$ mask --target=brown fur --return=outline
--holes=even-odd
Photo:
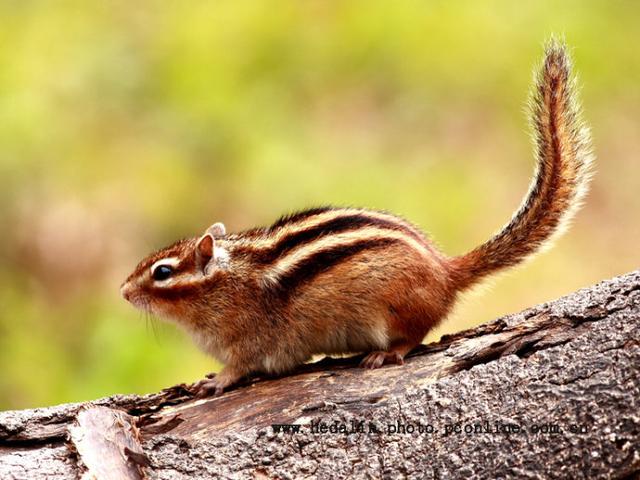
[[[218,391],[253,372],[282,373],[320,353],[371,352],[362,363],[372,369],[391,362],[401,363],[405,354],[448,314],[459,293],[493,271],[517,264],[540,248],[573,213],[586,187],[590,157],[587,132],[581,125],[569,74],[569,64],[564,48],[554,43],[549,46],[533,99],[533,122],[537,144],[538,170],[528,196],[509,224],[489,241],[464,256],[449,258],[438,251],[418,228],[392,214],[360,209],[318,208],[283,217],[270,226],[227,236],[222,226],[212,227],[202,237],[183,240],[144,259],[123,285],[122,294],[135,305],[156,314],[174,319],[189,331],[201,347],[227,364],[220,376],[202,383],[202,388]],[[169,279],[154,278],[154,268],[165,264],[173,270]]]
[[[522,205],[507,225],[491,239],[465,255],[452,259],[452,272],[459,288],[467,288],[493,272],[518,264],[544,246],[556,233],[560,233],[573,216],[586,192],[590,176],[589,169],[592,159],[588,130],[580,120],[581,115],[575,92],[575,80],[571,78],[570,62],[564,47],[553,40],[548,47],[544,63],[538,75],[532,98],[532,125],[536,147],[537,171],[529,192]]]

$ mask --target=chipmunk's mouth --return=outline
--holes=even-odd
[[[175,312],[178,306],[159,301],[151,296],[147,295],[144,291],[140,289],[136,283],[127,280],[120,288],[120,292],[123,298],[139,310],[168,320],[175,320],[176,317],[180,318],[180,314]]]
[[[150,311],[149,306],[143,295],[141,295],[137,288],[130,282],[125,282],[121,287],[120,292],[123,298],[137,308],[147,311]]]

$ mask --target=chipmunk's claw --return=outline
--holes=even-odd
[[[226,389],[239,381],[243,377],[232,370],[226,368],[217,374],[208,374],[205,378],[194,384],[191,390],[196,398],[203,398],[211,396],[220,396]]]
[[[196,398],[203,398],[211,396],[218,396],[222,394],[224,390],[225,385],[214,377],[210,379],[208,378],[201,380],[195,384],[192,390]]]
[[[374,369],[379,368],[386,364],[390,364],[403,365],[404,361],[403,356],[399,352],[395,351],[388,352],[382,351],[374,351],[365,356],[363,360],[361,361],[360,366],[367,369]]]

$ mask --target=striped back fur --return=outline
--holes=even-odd
[[[402,244],[415,250],[427,258],[437,258],[423,233],[408,222],[394,215],[383,212],[360,209],[324,207],[304,211],[283,217],[267,228],[250,230],[229,238],[235,241],[230,249],[232,258],[242,257],[251,265],[258,269],[263,282],[263,286],[281,296],[289,297],[298,287],[313,280],[317,276],[348,260],[366,252],[381,252],[395,244]]]

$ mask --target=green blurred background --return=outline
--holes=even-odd
[[[31,407],[129,392],[146,393],[180,382],[192,381],[219,367],[174,326],[147,319],[119,297],[119,284],[142,256],[176,239],[197,234],[214,221],[223,221],[231,232],[270,222],[284,212],[321,204],[369,206],[398,212],[425,228],[448,254],[462,253],[483,241],[508,220],[528,188],[533,162],[524,105],[543,41],[553,33],[562,34],[573,48],[587,121],[591,124],[598,161],[592,191],[573,227],[549,253],[493,282],[490,291],[469,295],[430,339],[545,301],[638,266],[640,118],[640,3],[627,1],[514,2],[510,1],[279,1],[192,2],[4,1],[0,2],[0,262],[0,409]]]

